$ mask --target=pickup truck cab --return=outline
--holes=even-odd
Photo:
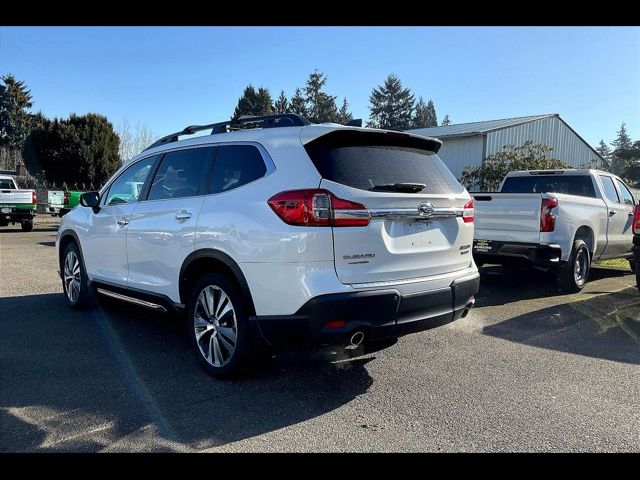
[[[513,171],[507,174],[498,192],[474,193],[476,218],[473,252],[477,264],[494,263],[509,265],[524,262],[556,271],[560,289],[570,292],[580,291],[586,283],[591,263],[596,260],[615,258],[632,258],[632,225],[635,200],[630,190],[620,178],[608,172],[584,169],[554,170]]]
[[[19,189],[13,177],[5,175],[0,175],[0,226],[6,226],[10,223],[13,224],[20,223],[23,231],[33,231],[33,220],[36,214],[37,200],[37,196],[35,190]]]

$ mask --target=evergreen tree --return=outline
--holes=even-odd
[[[305,87],[305,94],[306,106],[309,120],[314,123],[335,122],[338,120],[338,109],[336,103],[336,97],[327,94],[321,90],[326,83],[327,79],[323,73],[316,70],[310,74]]]
[[[343,100],[342,106],[338,112],[337,119],[337,123],[344,124],[348,123],[349,121],[353,120],[353,118],[352,114],[349,110],[348,107],[348,103],[346,97]]]
[[[277,114],[281,114],[288,113],[289,109],[289,103],[284,91],[282,89],[280,93],[280,94],[274,105],[274,112]]]
[[[0,147],[5,147],[9,149],[17,150],[21,149],[25,139],[28,135],[30,124],[30,115],[28,111],[32,106],[32,97],[30,92],[23,81],[19,81],[12,75],[8,74],[1,77],[1,79],[4,84],[0,86]]]
[[[434,127],[438,126],[437,118],[435,109],[433,101],[430,99],[427,105],[427,127]]]
[[[412,122],[412,128],[425,128],[429,126],[428,123],[429,118],[428,117],[427,106],[421,96],[418,101],[415,105],[413,117]]]
[[[414,96],[408,88],[403,88],[400,79],[392,73],[385,79],[384,84],[373,89],[370,98],[370,121],[366,124],[370,127],[403,130],[411,128],[414,103]]]
[[[620,129],[617,133],[616,139],[611,143],[614,148],[614,152],[619,149],[630,149],[632,146],[632,141],[628,134],[627,134],[625,122],[622,122]]]
[[[606,144],[602,138],[599,145],[595,150],[603,159],[601,168],[608,171],[611,167],[611,150],[607,144]]]
[[[257,109],[255,115],[269,115],[273,114],[274,109],[272,99],[269,90],[265,88],[259,87],[257,95]]]
[[[615,139],[611,144],[614,148],[611,158],[611,172],[617,175],[622,175],[626,168],[628,163],[629,156],[627,151],[632,148],[632,141],[627,133],[625,124],[623,121]]]
[[[237,118],[244,115],[255,115],[255,112],[258,108],[258,95],[256,91],[250,83],[245,89],[242,95],[239,99],[236,107],[233,114],[233,118]]]
[[[442,126],[446,126],[451,124],[451,122],[447,113],[444,117],[441,124]]]
[[[290,100],[289,109],[291,113],[295,113],[305,117],[307,117],[309,113],[308,112],[305,99],[300,88],[297,88],[294,95]]]

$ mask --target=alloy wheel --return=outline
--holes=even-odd
[[[80,261],[75,251],[69,251],[65,259],[63,272],[65,291],[67,297],[72,303],[76,303],[80,296],[81,280]]]
[[[193,324],[195,336],[200,352],[210,365],[217,367],[221,367],[227,364],[233,356],[237,342],[237,325],[236,314],[231,300],[225,292],[217,286],[211,285],[204,288],[199,294],[194,312]]]

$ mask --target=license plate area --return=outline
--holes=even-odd
[[[6,208],[1,208],[0,213],[12,213],[12,208],[8,208],[4,207]]]

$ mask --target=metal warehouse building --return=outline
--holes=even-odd
[[[519,146],[531,139],[534,143],[550,145],[553,149],[552,156],[572,166],[579,167],[595,160],[601,165],[602,157],[557,114],[542,115],[484,121],[410,130],[408,132],[438,138],[444,143],[438,154],[458,179],[465,166],[480,166],[486,157],[501,150],[506,144]]]

